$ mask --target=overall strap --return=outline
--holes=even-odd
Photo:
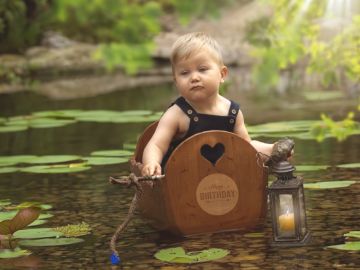
[[[228,113],[228,116],[232,116],[236,119],[238,113],[240,108],[240,105],[237,103],[231,100],[230,99],[231,103]]]
[[[191,119],[196,118],[194,119],[198,119],[197,117],[197,113],[193,107],[182,97],[180,97],[173,103],[177,105],[178,105],[183,112]]]

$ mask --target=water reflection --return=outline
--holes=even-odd
[[[231,232],[193,236],[186,238],[179,238],[151,229],[139,215],[133,220],[128,229],[120,238],[117,246],[124,264],[120,267],[111,267],[109,260],[110,251],[109,241],[116,228],[126,215],[134,190],[108,184],[108,176],[128,171],[128,166],[124,164],[117,166],[95,166],[89,171],[71,174],[51,175],[27,174],[17,173],[0,175],[0,199],[9,199],[13,202],[36,201],[52,204],[54,216],[45,226],[52,227],[78,223],[85,221],[93,227],[93,234],[83,237],[86,241],[80,244],[60,247],[45,247],[30,248],[37,264],[27,266],[32,269],[174,269],[357,269],[360,264],[359,253],[325,249],[327,245],[344,243],[343,233],[359,229],[360,197],[360,186],[359,182],[347,188],[330,190],[306,190],[306,199],[308,226],[312,234],[312,243],[305,247],[287,248],[276,248],[269,246],[272,238],[270,216],[264,226],[256,231],[261,233],[256,235]],[[0,134],[0,155],[31,154],[41,155],[50,154],[69,154],[86,155],[95,150],[121,148],[122,144],[135,139],[142,131],[147,124],[110,124],[80,123],[67,127]],[[36,111],[54,109],[102,109],[117,110],[140,109],[163,110],[175,95],[169,86],[159,89],[143,89],[137,91],[125,91],[95,98],[72,101],[50,101],[38,96],[24,93],[0,98],[1,113],[6,116],[30,113],[32,109]],[[321,144],[311,141],[296,140],[295,164],[325,164],[354,163],[359,162],[360,136],[353,136],[342,143],[338,143],[334,140],[326,140]],[[211,248],[230,249],[230,254],[221,260],[188,266],[165,264],[152,257],[159,249],[180,246],[189,252]],[[301,173],[306,182],[333,180],[360,180],[359,169],[331,169],[318,172]],[[287,111],[278,110],[277,120],[287,120],[299,118],[297,112],[293,115]],[[261,108],[257,107],[258,115],[247,115],[249,124],[264,115]],[[7,264],[6,269],[18,269],[14,264]],[[247,103],[248,108],[252,109],[255,104]],[[319,118],[317,112],[311,118]],[[19,265],[21,260],[14,260]],[[33,105],[28,105],[29,99]]]

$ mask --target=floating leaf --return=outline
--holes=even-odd
[[[0,207],[6,206],[11,204],[11,201],[8,199],[4,199],[6,200],[0,200]]]
[[[337,165],[337,167],[344,168],[360,168],[360,163],[350,163],[348,164],[343,164]]]
[[[132,143],[128,142],[129,143],[125,143],[124,142],[123,147],[125,150],[134,151],[136,150],[137,145],[136,143]]]
[[[51,119],[51,121],[47,121],[43,120],[44,121],[39,121],[40,119],[37,121],[31,121],[28,125],[32,128],[48,128],[59,127],[75,123],[77,122],[74,120],[61,120]]]
[[[355,181],[349,180],[345,181],[332,181],[322,182],[310,183],[306,183],[304,184],[304,188],[313,189],[325,189],[342,188],[347,187],[357,182]]]
[[[328,168],[330,166],[324,165],[297,165],[296,167],[296,171],[302,172],[313,171],[324,170]]]
[[[23,256],[27,256],[31,254],[31,252],[27,250],[20,249],[18,246],[17,248],[13,249],[0,249],[0,258],[2,259],[15,258]]]
[[[11,132],[16,132],[26,130],[29,128],[26,126],[0,126],[0,133]]]
[[[19,168],[13,167],[0,167],[0,174],[11,173],[15,172],[19,170]]]
[[[20,170],[21,172],[32,173],[50,173],[48,174],[57,173],[72,173],[84,171],[89,169],[92,167],[86,166],[75,167],[68,165],[47,165],[49,166],[43,165],[39,165],[41,166],[33,166],[25,168],[21,168]]]
[[[196,263],[214,260],[224,257],[229,254],[228,250],[213,248],[196,252],[190,252],[186,253],[182,247],[177,247],[175,248],[163,249],[157,252],[154,256],[158,259],[162,261],[170,262],[175,263]]]
[[[339,99],[344,98],[344,93],[343,95],[342,91],[304,91],[303,93],[306,99],[310,101],[329,100],[335,99]]]
[[[44,111],[36,112],[32,113],[32,115],[40,117],[60,118],[74,118],[79,114],[83,112],[82,110],[56,110],[54,111]]]
[[[61,232],[63,236],[68,237],[76,237],[89,234],[91,232],[91,228],[87,223],[83,222],[79,224],[69,225],[53,228],[54,231]]]
[[[17,211],[7,211],[3,212],[0,212],[0,221],[2,221],[7,219],[11,219],[19,212]],[[38,219],[47,219],[51,217],[53,217],[53,215],[48,213],[43,213],[39,215]]]
[[[59,231],[56,231],[52,228],[30,228],[32,229],[28,229],[20,230],[14,233],[13,237],[19,239],[29,239],[48,238],[56,237],[58,238],[62,236],[64,234]]]
[[[35,226],[41,225],[46,223],[48,221],[45,219],[38,219],[36,220],[27,226],[30,226],[28,227]]]
[[[81,159],[81,157],[80,156],[72,155],[48,155],[44,156],[40,156],[27,161],[26,163],[35,164],[41,164],[60,163],[67,162]]]
[[[115,157],[128,157],[133,155],[133,153],[132,151],[124,150],[99,150],[101,151],[96,151],[91,153],[90,155],[94,156],[98,156]]]
[[[8,167],[12,166],[16,164],[15,162],[0,162],[0,167]]]
[[[328,246],[328,248],[339,249],[339,250],[354,251],[359,251],[360,249],[360,241],[355,241],[353,242],[347,242],[344,244]]]
[[[288,132],[292,132],[309,131],[311,126],[316,123],[321,122],[318,120],[301,120],[299,121],[294,121],[272,122],[253,126],[248,126],[247,128],[250,134],[251,133],[274,133],[279,132],[277,133],[283,132],[281,133]]]
[[[0,156],[0,163],[10,163],[14,164],[23,163],[27,163],[27,161],[31,160],[37,157],[38,156],[30,155],[17,155],[13,156]]]
[[[351,231],[348,233],[344,234],[345,237],[347,237],[360,238],[360,231]]]
[[[87,157],[82,159],[86,160],[89,165],[107,165],[124,163],[128,162],[128,158],[116,157]]]
[[[19,245],[24,246],[56,246],[69,245],[79,243],[84,241],[83,239],[77,238],[43,238],[45,239],[26,240],[20,240],[18,243]]]
[[[34,206],[40,208],[42,210],[48,210],[52,208],[52,206],[48,204],[42,204],[39,202],[23,202],[23,203],[16,205],[12,207],[7,207],[7,209],[21,209]]]

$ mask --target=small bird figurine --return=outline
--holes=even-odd
[[[284,138],[274,143],[274,145],[271,154],[269,158],[265,163],[265,165],[271,168],[272,167],[277,163],[281,162],[282,161],[286,161],[292,154],[295,144],[293,140],[288,138]]]

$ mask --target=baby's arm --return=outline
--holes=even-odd
[[[257,151],[262,153],[268,156],[270,156],[273,148],[273,144],[264,143],[259,141],[253,140],[252,141],[249,135],[244,122],[244,118],[242,112],[239,110],[237,117],[236,122],[234,129],[234,133],[235,133],[250,143]]]
[[[161,118],[159,122],[155,132],[145,148],[143,153],[143,157],[142,161],[144,165],[142,171],[142,175],[161,175],[161,163],[162,159],[168,148],[172,139],[175,135],[178,129],[179,124],[178,121],[179,118],[176,106],[172,106],[167,110]]]

